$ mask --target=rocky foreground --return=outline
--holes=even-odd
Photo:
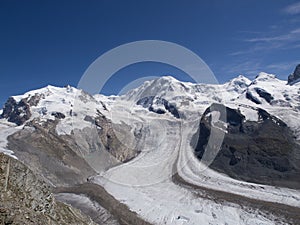
[[[52,194],[51,187],[44,182],[23,164],[17,160],[0,153],[0,191],[1,189],[0,198],[0,224],[8,225],[9,224],[34,224],[38,225],[51,224],[58,224],[56,225],[67,224],[90,225],[95,224],[89,217],[81,213],[81,211],[56,200]]]

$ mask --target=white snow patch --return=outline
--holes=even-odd
[[[17,159],[17,158],[14,154],[14,152],[8,149],[7,148],[7,144],[8,142],[7,137],[11,135],[21,129],[22,129],[23,126],[16,127],[11,124],[12,123],[6,122],[6,121],[2,119],[0,123],[0,152],[1,152],[14,158]]]

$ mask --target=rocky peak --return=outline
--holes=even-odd
[[[1,113],[0,118],[4,118],[8,120],[10,122],[12,122],[18,125],[21,125],[31,117],[30,106],[27,100],[28,99],[22,99],[18,102],[12,97],[10,97],[5,104],[3,110],[2,115]]]
[[[163,98],[167,97],[171,98],[175,96],[178,96],[179,93],[185,93],[190,91],[189,87],[184,84],[184,82],[181,82],[174,78],[170,76],[163,76],[156,79],[148,81],[146,81],[140,86],[130,91],[125,95],[123,97],[124,99],[129,100],[134,100],[135,102],[141,99],[146,97],[153,96],[163,97]]]
[[[251,81],[249,79],[242,75],[239,75],[239,76],[230,80],[229,82],[225,83],[225,86],[227,90],[231,92],[233,91],[238,93],[242,93],[251,83]]]
[[[291,85],[295,83],[300,81],[300,64],[298,64],[295,69],[293,73],[288,76],[288,84]]]

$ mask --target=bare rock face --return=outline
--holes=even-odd
[[[250,100],[256,104],[262,104],[262,103],[259,99],[254,96],[253,96],[251,92],[247,91],[246,94],[246,98]]]
[[[117,160],[121,162],[125,162],[130,160],[137,156],[140,153],[136,150],[138,149],[131,148],[123,144],[119,137],[118,138],[115,132],[126,133],[124,134],[129,133],[131,128],[126,126],[125,124],[119,125],[113,125],[111,121],[106,118],[100,111],[98,111],[98,115],[95,119],[95,123],[98,127],[102,127],[98,131],[99,136],[102,143],[107,151],[114,156]]]
[[[46,180],[55,185],[73,185],[79,183],[85,182],[88,177],[96,174],[96,173],[83,158],[79,156],[69,143],[56,134],[55,129],[58,119],[54,121],[50,120],[41,124],[37,118],[25,124],[27,125],[21,130],[8,137],[8,148],[13,150],[20,161],[24,162],[36,174],[42,174]]]
[[[289,74],[288,80],[288,84],[292,85],[293,84],[299,81],[300,81],[300,64],[298,65],[297,66],[294,71],[290,76]]]
[[[258,121],[248,121],[242,113],[237,110],[226,107],[226,115],[222,115],[225,111],[219,110],[222,118],[226,118],[227,127],[224,140],[220,150],[210,167],[215,170],[226,174],[233,178],[245,181],[278,186],[300,189],[300,151],[300,147],[296,142],[291,131],[284,122],[261,109],[257,109],[258,117]],[[198,132],[194,137],[192,144],[196,158],[202,159],[211,131],[211,125],[210,108],[208,108],[202,116]],[[218,111],[218,106],[213,108]]]
[[[269,103],[271,103],[272,100],[274,100],[274,97],[269,93],[265,90],[261,88],[255,88],[255,90],[260,97],[264,99]]]
[[[3,109],[3,112],[0,116],[0,118],[4,118],[9,120],[7,121],[14,123],[18,125],[22,125],[23,124],[31,117],[30,106],[36,106],[40,100],[40,99],[44,97],[45,96],[41,95],[35,94],[35,95],[22,99],[18,102],[12,97],[9,98],[6,102]]]
[[[91,219],[83,215],[80,211],[58,201],[54,198],[48,185],[42,181],[26,166],[20,162],[1,153],[0,154],[0,187],[1,191],[0,196],[0,223],[3,224],[79,224],[94,224]]]
[[[42,174],[46,180],[53,184],[58,186],[73,185],[85,182],[91,176],[95,175],[99,172],[121,162],[126,162],[139,155],[138,148],[130,147],[123,143],[121,137],[116,135],[116,131],[125,135],[125,139],[132,128],[124,124],[114,124],[99,111],[97,116],[94,118],[86,116],[85,120],[90,122],[96,125],[97,129],[93,129],[85,128],[81,130],[73,130],[70,135],[58,135],[55,128],[63,116],[57,113],[56,119],[52,120],[42,121],[38,118],[28,121],[25,125],[23,129],[8,137],[8,148],[13,150],[18,159],[26,164],[32,170],[37,174]],[[141,132],[137,131],[133,134],[137,140],[142,141]]]
[[[144,108],[148,108],[149,111],[159,114],[164,114],[168,111],[169,112],[176,118],[180,118],[180,115],[175,105],[174,105],[170,103],[165,99],[160,97],[154,96],[148,96],[138,100],[136,104],[139,105],[143,106]]]
[[[17,102],[16,102],[14,98],[10,97],[5,104],[3,110],[1,117],[2,118],[8,119],[9,122],[12,122],[18,124],[16,125],[21,125],[31,117],[30,107],[26,99],[22,99],[21,101]]]

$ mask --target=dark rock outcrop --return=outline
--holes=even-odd
[[[36,94],[22,99],[18,102],[12,97],[9,98],[6,102],[4,106],[2,114],[1,113],[0,118],[4,118],[8,120],[10,122],[20,125],[24,124],[31,116],[30,106],[35,106],[39,103],[40,99],[44,97],[43,93],[40,95]]]
[[[263,89],[259,88],[255,88],[255,90],[260,97],[265,99],[268,103],[272,103],[271,102],[274,98],[272,95]]]
[[[116,132],[120,132],[125,134],[130,132],[131,128],[125,124],[120,125],[118,124],[113,124],[111,120],[107,119],[100,111],[97,111],[97,117],[95,118],[85,118],[85,120],[92,120],[97,127],[101,128],[102,129],[97,129],[98,134],[101,141],[106,151],[107,151],[113,155],[118,161],[122,162],[126,162],[132,159],[138,155],[139,151],[135,148],[131,148],[122,142],[122,140],[116,133]],[[139,136],[136,138],[140,138]]]
[[[51,115],[58,119],[64,119],[65,117],[65,115],[63,113],[59,112],[52,112]]]
[[[233,178],[250,182],[300,189],[300,157],[299,146],[294,139],[292,132],[283,121],[271,115],[263,109],[257,109],[258,116],[258,121],[247,121],[243,115],[237,110],[226,107],[226,115],[227,130],[221,148],[213,162],[209,167],[215,170],[228,175]],[[211,131],[211,126],[210,109],[207,109],[203,115],[199,127],[199,131],[194,136],[191,144],[194,148],[194,154],[200,161],[205,151]],[[225,113],[220,110],[221,116]],[[213,108],[218,111],[218,108]]]
[[[3,109],[3,113],[1,114],[1,118],[9,119],[7,120],[18,125],[21,125],[31,117],[30,107],[27,101],[27,99],[23,99],[18,102],[17,103],[13,97],[10,97],[5,104]]]
[[[293,73],[288,76],[288,84],[292,85],[293,84],[299,81],[300,81],[300,64],[298,65],[297,65]]]
[[[246,94],[246,98],[250,100],[256,104],[261,104],[261,101],[254,96],[252,94],[250,91],[247,91]]]
[[[80,155],[75,147],[59,136],[57,134],[55,130],[58,120],[53,121],[49,120],[41,124],[38,119],[27,122],[25,128],[8,137],[8,148],[13,150],[15,154],[21,162],[25,163],[35,174],[42,174],[49,183],[56,185],[72,185],[84,182],[89,177],[96,174],[96,173],[84,159]]]
[[[150,110],[148,111],[154,112],[158,114],[165,114],[167,111],[171,113],[175,118],[180,118],[180,115],[175,105],[174,105],[170,103],[165,99],[159,97],[153,96],[147,96],[149,97],[145,97],[139,100],[138,100],[136,104],[139,105],[144,106],[142,107],[147,108]],[[154,104],[160,105],[164,108],[158,108],[154,107]]]

